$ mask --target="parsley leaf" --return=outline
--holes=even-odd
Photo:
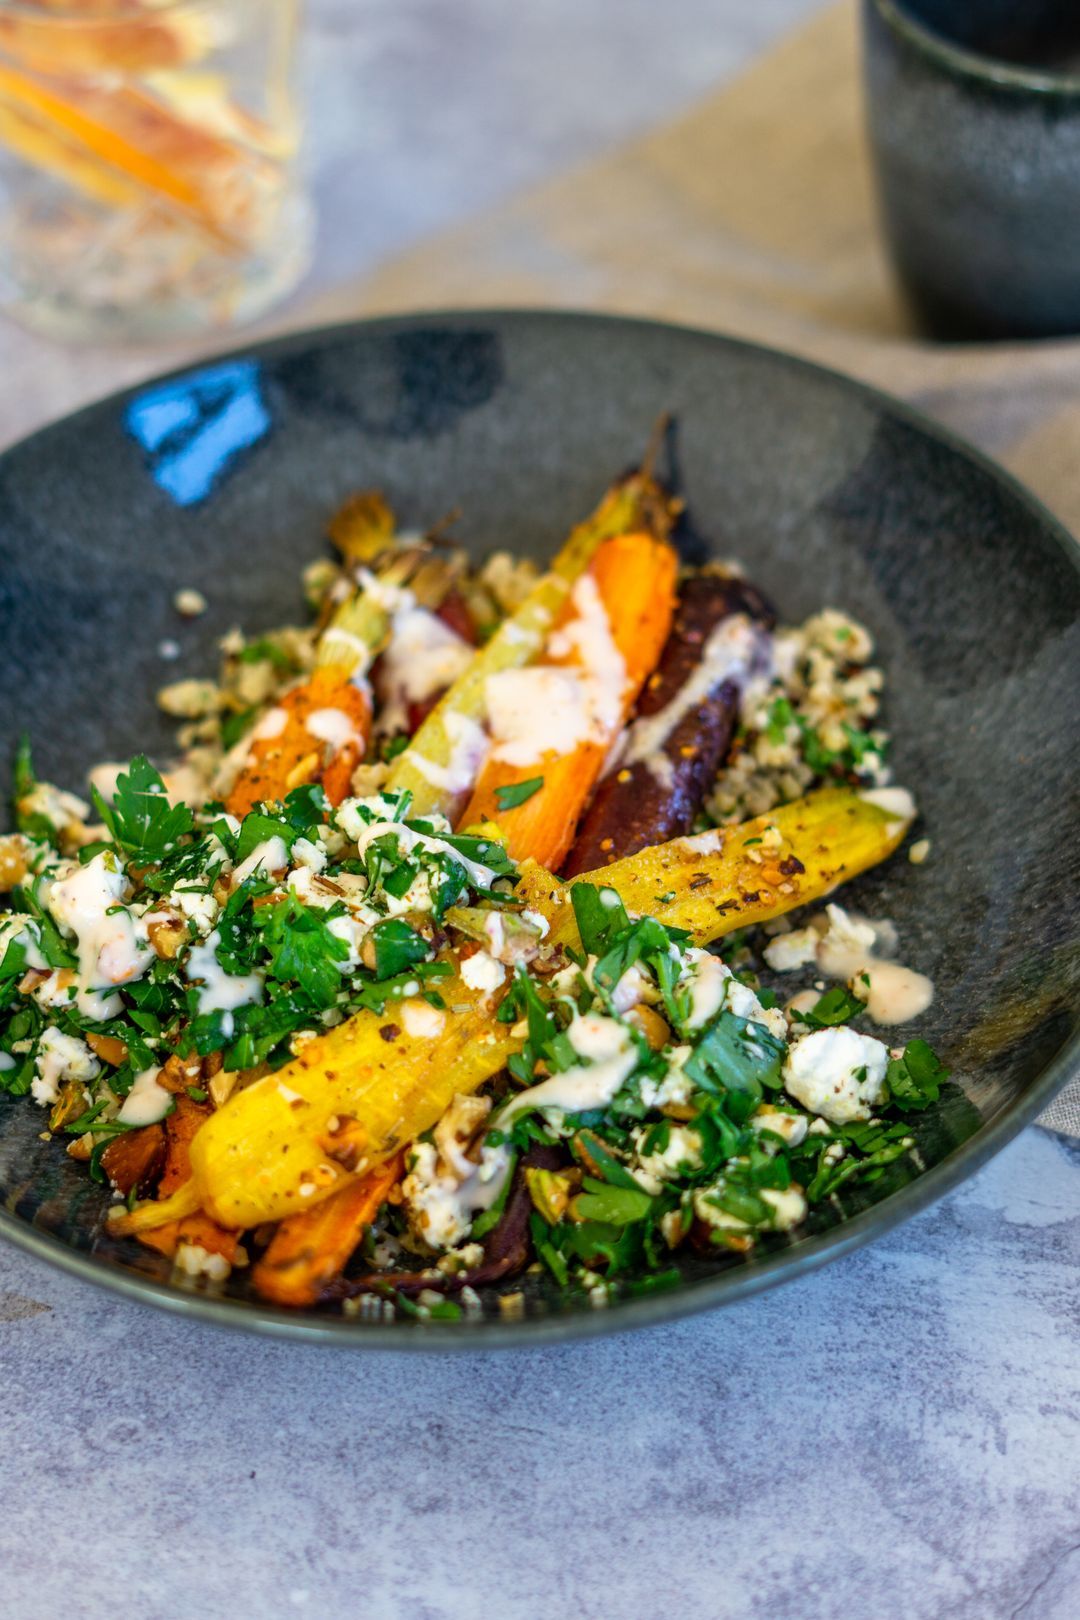
[[[401,918],[388,918],[374,926],[370,932],[375,954],[375,976],[377,980],[384,980],[400,974],[414,964],[426,960],[430,952],[430,943]]]
[[[331,932],[320,911],[306,906],[293,894],[277,903],[259,908],[255,923],[270,958],[269,974],[282,983],[294,982],[322,1009],[333,1005],[341,985],[341,968],[337,965],[349,956],[346,943]]]
[[[55,845],[58,837],[57,830],[51,821],[39,812],[27,811],[21,808],[23,801],[31,794],[38,784],[32,761],[29,737],[24,732],[17,743],[13,764],[13,785],[14,819],[16,829],[32,837],[42,838]]]
[[[629,917],[617,892],[611,888],[580,882],[572,885],[571,899],[578,928],[584,948],[589,955],[601,955],[615,936],[629,926]]]
[[[684,1064],[685,1073],[701,1089],[723,1100],[726,1110],[737,1123],[743,1123],[761,1101],[764,1087],[778,1088],[785,1046],[764,1028],[725,1010],[708,1028]]]
[[[541,775],[518,783],[509,783],[495,789],[496,807],[501,811],[510,810],[524,803],[543,787],[544,779]]]
[[[901,1058],[892,1060],[887,1069],[887,1081],[892,1099],[903,1110],[921,1110],[938,1100],[941,1087],[948,1078],[950,1072],[941,1062],[926,1040],[916,1039],[908,1043]]]
[[[92,788],[93,803],[116,844],[130,856],[155,859],[169,852],[183,836],[191,832],[195,821],[192,812],[185,804],[170,805],[162,778],[145,756],[140,754],[133,759],[127,772],[119,774],[113,804],[109,804],[96,787]]]
[[[843,985],[835,985],[825,992],[811,1009],[800,1015],[801,1020],[813,1029],[820,1029],[845,1024],[865,1012],[866,1004]]]
[[[244,817],[239,833],[235,857],[235,861],[238,866],[263,843],[274,837],[281,837],[289,849],[299,834],[288,824],[276,816],[257,811],[251,811]]]

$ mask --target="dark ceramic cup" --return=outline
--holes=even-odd
[[[1080,3],[1076,0],[863,0],[865,73],[868,117],[883,223],[896,269],[922,323],[933,336],[952,339],[1035,337],[1080,333]]]

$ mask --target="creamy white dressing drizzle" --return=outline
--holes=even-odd
[[[873,921],[847,912],[844,908],[834,903],[811,919],[810,927],[817,939],[812,959],[817,970],[827,978],[848,982],[854,993],[864,1000],[870,1017],[877,1023],[886,1026],[908,1023],[926,1011],[934,999],[934,984],[929,977],[877,953],[875,946],[895,949],[896,931],[888,920]],[[803,964],[793,959],[792,968]],[[783,934],[776,943],[783,943]]]
[[[420,773],[435,786],[452,795],[464,793],[472,786],[487,749],[488,741],[483,728],[467,716],[451,712],[445,717],[445,730],[451,745],[450,757],[445,765],[439,765],[426,756],[410,750],[409,758]]]
[[[118,1015],[121,1005],[119,995],[107,993],[140,977],[154,957],[142,918],[136,918],[121,904],[129,889],[127,879],[110,852],[102,851],[83,866],[75,868],[49,885],[47,905],[55,920],[76,939],[78,960],[76,1006],[83,1015],[100,1021]]]
[[[633,1071],[638,1061],[638,1050],[628,1030],[615,1020],[592,1014],[577,1014],[565,1031],[575,1051],[588,1061],[556,1074],[516,1095],[501,1111],[498,1120],[499,1127],[504,1128],[517,1116],[532,1109],[552,1109],[567,1114],[578,1113],[607,1106]]]
[[[280,873],[289,867],[289,851],[282,837],[275,835],[261,843],[236,867],[232,875],[232,887],[237,888],[248,878],[256,874],[267,875]]]
[[[326,707],[312,712],[306,719],[305,728],[309,734],[318,740],[327,743],[336,753],[352,742],[360,740],[351,717],[343,711],[334,707]]]
[[[261,974],[231,975],[223,968],[216,957],[216,949],[220,942],[220,933],[215,929],[202,944],[192,946],[183,972],[188,981],[202,981],[198,994],[198,1011],[200,1015],[218,1011],[229,1012],[243,1006],[260,1003],[263,995],[263,979]]]
[[[626,687],[626,664],[613,638],[607,613],[593,578],[586,573],[576,582],[571,597],[576,614],[548,637],[547,654],[564,662],[503,671],[487,678],[485,689],[488,721],[493,741],[492,758],[519,768],[542,760],[546,755],[570,753],[585,741],[606,742],[619,729]]]
[[[357,853],[362,856],[369,845],[386,834],[393,834],[398,839],[399,847],[404,853],[420,848],[454,862],[463,868],[474,887],[490,888],[497,877],[494,870],[465,856],[442,838],[420,832],[399,822],[379,821],[359,826],[357,833]]]
[[[667,705],[655,714],[638,718],[629,728],[628,741],[620,763],[626,767],[644,761],[659,779],[659,758],[666,759],[663,750],[672,733],[684,718],[727,680],[743,682],[761,654],[762,636],[746,614],[737,614],[722,620],[707,638],[700,660],[687,680]]]
[[[281,734],[287,725],[288,713],[283,707],[276,706],[269,709],[253,727],[247,740],[249,742],[259,740],[271,740]]]
[[[359,577],[367,593],[390,617],[390,636],[382,657],[380,681],[386,701],[377,721],[377,730],[390,734],[407,728],[409,705],[423,703],[448,686],[460,675],[472,657],[475,649],[435,614],[417,604],[414,594],[407,589],[384,584],[364,570]]]
[[[866,801],[877,806],[898,822],[908,826],[914,821],[917,809],[913,795],[905,788],[897,786],[863,789],[859,796]]]
[[[117,1116],[121,1123],[134,1127],[141,1127],[156,1123],[165,1117],[169,1111],[172,1099],[168,1090],[158,1084],[159,1066],[155,1066],[141,1072],[137,1075],[127,1096],[124,1100]]]

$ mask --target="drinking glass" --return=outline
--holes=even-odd
[[[0,0],[0,304],[28,325],[67,339],[146,339],[229,326],[250,319],[292,289],[309,263],[313,216],[298,170],[299,128],[293,81],[299,0]]]

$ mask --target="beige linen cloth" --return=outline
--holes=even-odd
[[[746,74],[677,120],[464,226],[459,226],[382,267],[374,277],[322,299],[312,314],[325,320],[414,308],[508,305],[588,308],[650,316],[717,329],[797,352],[903,396],[979,444],[1028,484],[1078,534],[1080,526],[1080,341],[954,347],[931,344],[916,336],[893,284],[877,230],[861,108],[856,5],[848,0],[829,8],[756,63]],[[1041,1123],[1080,1136],[1080,1079],[1042,1116]]]

